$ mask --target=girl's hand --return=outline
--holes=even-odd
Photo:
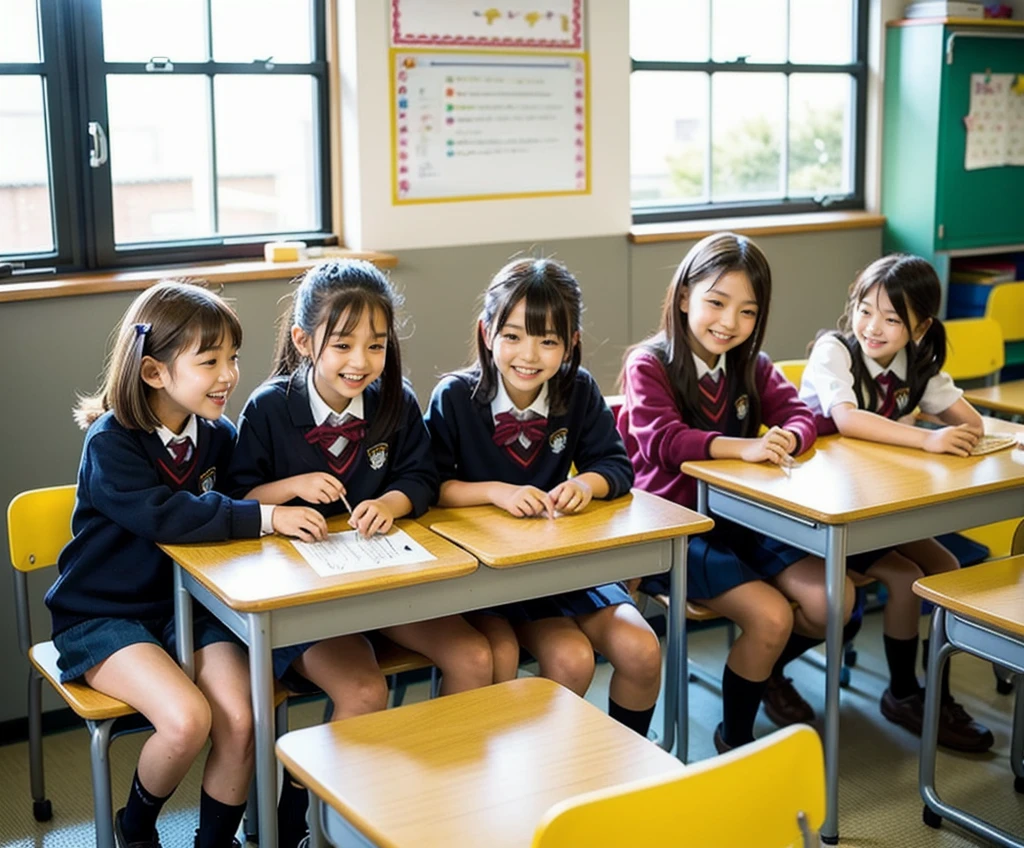
[[[773,427],[760,438],[750,440],[749,444],[741,451],[741,459],[748,462],[755,463],[767,461],[780,465],[788,460],[790,446],[795,447],[795,439],[792,434],[777,427]]]
[[[310,507],[298,507],[276,506],[273,511],[272,524],[274,531],[279,534],[300,539],[304,541],[314,541],[326,539],[328,533],[326,520],[320,513]]]
[[[979,436],[968,424],[962,424],[954,427],[947,427],[929,432],[922,445],[925,450],[932,453],[947,453],[958,456],[969,456],[971,448],[977,444]]]
[[[793,432],[786,429],[778,428],[780,433],[786,440],[785,449],[787,454],[791,456],[798,446],[798,441],[797,437]]]
[[[585,482],[576,478],[571,478],[560,484],[550,491],[549,495],[553,503],[554,510],[567,514],[581,512],[589,503],[593,496],[591,487]]]
[[[547,513],[550,518],[554,517],[555,506],[551,496],[546,492],[534,486],[528,486],[517,487],[512,484],[502,484],[502,490],[493,503],[516,517],[529,517]]]
[[[368,538],[378,533],[383,534],[387,533],[394,523],[395,517],[389,506],[380,499],[362,501],[354,508],[349,522],[363,537]]]
[[[312,472],[307,474],[297,475],[291,478],[294,496],[308,503],[331,503],[339,500],[343,494],[347,494],[345,487],[334,475],[324,472]]]

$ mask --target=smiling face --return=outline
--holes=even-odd
[[[312,339],[299,327],[292,327],[292,340],[302,355],[313,360],[314,385],[323,400],[337,413],[344,412],[351,400],[360,394],[383,373],[386,359],[388,334],[385,317],[381,310],[364,309],[354,327],[346,327],[349,315],[347,310],[340,316],[334,329],[325,342],[326,323],[320,324]]]
[[[709,368],[714,368],[721,355],[745,342],[755,330],[759,309],[749,277],[745,271],[729,271],[716,278],[712,277],[682,288],[680,309],[686,316],[687,338],[693,353],[702,359]]]
[[[912,331],[899,316],[883,286],[879,284],[869,289],[857,304],[853,316],[852,329],[864,355],[873,360],[882,368],[887,368],[898,352],[910,342]],[[907,310],[911,324],[919,331],[915,334],[918,339],[927,327],[919,327],[917,318],[908,305]]]
[[[148,356],[142,361],[142,377],[151,389],[149,400],[152,410],[162,424],[175,433],[180,433],[188,417],[193,414],[209,420],[216,420],[223,414],[227,401],[239,380],[238,349],[231,342],[226,332],[215,346],[200,351],[197,342],[188,347],[173,360],[170,367]]]
[[[544,336],[528,335],[526,328],[526,301],[523,297],[510,311],[504,325],[491,332],[481,324],[480,329],[508,395],[519,410],[528,407],[537,397],[543,385],[558,373],[569,352],[566,345],[549,322]]]

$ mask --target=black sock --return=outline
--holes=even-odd
[[[890,689],[895,699],[902,699],[919,692],[920,688],[916,675],[915,668],[918,644],[918,636],[907,639],[896,639],[885,634],[883,637],[885,653],[890,673]]]
[[[773,676],[782,674],[784,667],[791,661],[800,656],[808,650],[822,643],[823,640],[806,636],[793,632],[791,635],[773,669]]]
[[[723,720],[722,738],[729,746],[734,747],[753,741],[753,725],[767,681],[751,681],[738,675],[726,664],[722,680]]]
[[[951,695],[949,682],[951,665],[950,659],[948,657],[941,676],[941,703],[948,703],[953,700]],[[925,638],[922,642],[922,664],[926,672],[928,661],[930,640]]]
[[[308,796],[307,791],[285,768],[283,776],[283,783],[278,808],[278,840],[280,848],[295,848],[307,832],[306,814],[308,806]]]
[[[213,799],[204,788],[201,790],[199,827],[196,848],[224,848],[230,846],[246,807],[245,803],[233,806]]]
[[[164,797],[158,797],[151,794],[141,783],[136,769],[122,820],[122,830],[127,842],[152,840],[156,821],[163,806],[173,792]]]
[[[641,710],[631,710],[623,707],[609,697],[608,708],[609,716],[642,736],[646,737],[654,711],[654,706]]]

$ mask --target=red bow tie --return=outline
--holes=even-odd
[[[305,434],[306,441],[310,444],[317,444],[327,451],[340,438],[344,438],[351,443],[360,442],[366,433],[366,422],[362,419],[351,418],[339,425],[333,425],[323,424],[314,428]]]
[[[505,446],[513,444],[521,434],[532,444],[542,439],[547,431],[547,418],[537,417],[526,420],[521,420],[517,418],[510,412],[497,413],[495,430],[493,436],[494,443],[500,446]]]

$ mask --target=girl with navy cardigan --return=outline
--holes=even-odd
[[[395,318],[400,299],[384,275],[370,263],[331,261],[309,269],[294,293],[292,309],[282,323],[272,377],[251,395],[239,420],[239,436],[230,475],[233,492],[265,502],[309,505],[326,517],[346,512],[345,498],[353,507],[349,523],[365,536],[387,532],[398,517],[422,515],[437,496],[437,474],[416,396],[403,381]],[[313,684],[331,696],[335,720],[385,708],[387,686],[366,636],[354,634],[274,650],[274,672],[294,691]],[[487,639],[458,615],[382,629],[382,633],[397,643],[425,655],[442,670],[444,695],[494,683],[492,653]],[[296,845],[305,831],[306,789],[287,778],[279,805],[279,829],[282,848]]]
[[[236,430],[221,413],[238,380],[237,352],[243,338],[238,318],[219,297],[198,286],[164,281],[137,297],[122,319],[100,393],[80,400],[74,417],[87,432],[78,476],[77,497],[72,520],[73,537],[58,558],[59,577],[47,595],[62,681],[82,679],[94,689],[126,702],[153,724],[154,732],[143,746],[126,806],[115,814],[115,837],[119,846],[158,846],[156,818],[209,736],[212,745],[203,776],[196,847],[203,848],[238,846],[233,837],[243,812],[252,770],[252,732],[247,659],[235,637],[198,605],[195,621],[195,683],[187,677],[175,661],[172,563],[156,544],[212,542],[276,531],[312,540],[326,534],[325,520],[313,510],[262,508],[256,500],[233,500],[222,493]]]
[[[468,370],[448,376],[434,389],[426,419],[442,481],[439,504],[447,507],[494,504],[522,518],[580,513],[593,497],[614,498],[628,493],[634,475],[610,412],[594,379],[581,367],[580,326],[582,299],[578,281],[561,265],[549,260],[519,259],[501,269],[488,287],[476,330],[477,363]],[[507,615],[519,640],[538,660],[542,674],[584,695],[594,674],[594,649],[607,656],[614,669],[609,692],[610,715],[646,735],[660,686],[660,643],[620,583],[504,606],[498,615],[479,615],[472,620],[479,627],[499,627]],[[501,672],[514,677],[515,665]],[[578,475],[568,477],[574,463]]]
[[[761,349],[771,292],[770,268],[760,249],[746,238],[722,232],[698,241],[679,265],[665,299],[662,330],[627,353],[623,377],[625,401],[617,423],[636,472],[636,486],[694,509],[696,498],[696,481],[680,472],[687,460],[729,458],[783,465],[810,448],[816,437],[813,416]],[[714,732],[714,744],[719,753],[753,740],[754,720],[772,668],[823,639],[827,615],[823,560],[717,517],[712,532],[689,538],[687,596],[740,625],[742,634],[731,647],[723,675],[723,719]],[[846,587],[847,617],[852,607],[854,589]],[[762,423],[770,428],[764,436],[757,435]],[[799,603],[795,613],[789,601]]]

